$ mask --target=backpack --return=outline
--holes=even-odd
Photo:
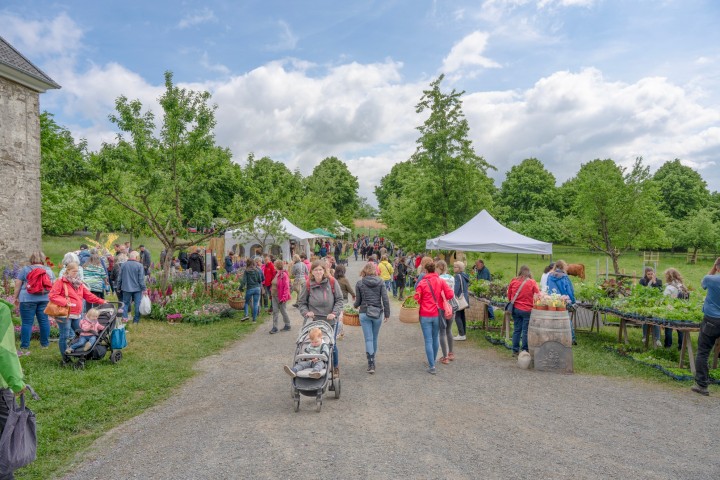
[[[336,279],[332,276],[329,277],[329,282],[331,286],[331,289],[334,295],[335,290],[334,289],[335,285],[335,281]],[[309,274],[306,278],[306,288],[309,293],[310,290],[310,278]]]
[[[40,267],[38,268],[34,268],[27,274],[26,281],[26,289],[29,294],[39,294],[43,295],[48,293],[52,287],[52,283],[48,274],[45,268]]]

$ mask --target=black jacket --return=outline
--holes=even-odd
[[[356,297],[354,305],[361,313],[365,313],[374,318],[378,318],[384,311],[384,317],[389,319],[390,313],[390,305],[387,290],[384,283],[380,277],[376,276],[368,276],[361,279],[356,285]]]
[[[188,261],[188,269],[194,272],[200,273],[204,271],[203,259],[196,251],[189,256]]]

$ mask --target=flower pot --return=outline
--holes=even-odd
[[[401,306],[399,318],[401,322],[406,323],[419,323],[419,307],[407,307]]]
[[[344,325],[353,326],[360,326],[360,322],[359,315],[360,314],[354,313],[343,312],[342,319]]]
[[[547,310],[550,308],[546,305],[536,305],[535,304],[534,309],[539,310]]]
[[[554,311],[563,311],[567,309],[563,306],[553,306],[549,308],[549,310]]]

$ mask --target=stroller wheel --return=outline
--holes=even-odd
[[[85,366],[85,364],[84,360],[80,360],[73,364],[73,368],[77,370],[84,370]]]
[[[296,398],[294,402],[294,412],[298,412],[300,408],[300,399],[298,398]]]
[[[320,412],[322,407],[322,397],[317,397],[316,402],[316,412]]]
[[[113,351],[110,357],[111,364],[115,364],[119,362],[122,358],[122,351],[120,350],[117,350]]]
[[[337,379],[333,382],[334,388],[335,399],[339,399],[340,398],[341,390],[341,380],[339,379]]]

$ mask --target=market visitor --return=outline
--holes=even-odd
[[[708,360],[709,354],[715,344],[716,340],[720,337],[720,257],[718,257],[709,273],[702,279],[701,284],[702,288],[707,291],[703,307],[704,318],[700,326],[698,342],[698,349],[695,362],[696,369],[695,378],[695,385],[691,387],[692,391],[705,396],[709,395],[708,386],[709,381],[708,374]]]
[[[356,297],[356,293],[346,276],[346,267],[343,265],[338,265],[335,270],[334,276],[340,285],[341,290],[343,295],[343,301],[347,303],[350,296],[354,302]]]
[[[91,253],[90,257],[84,265],[84,282],[95,296],[101,298],[105,298],[105,292],[108,288],[109,282],[106,269],[102,265],[100,257],[97,253]]]
[[[484,260],[478,259],[475,264],[475,271],[477,280],[482,280],[491,281],[491,274],[489,270],[485,264]]]
[[[455,276],[454,289],[455,297],[465,296],[464,297],[469,306],[469,290],[468,290],[470,279],[468,275],[465,271],[465,264],[459,261],[455,261],[453,267]],[[466,309],[456,311],[455,320],[458,331],[458,335],[452,339],[458,341],[466,341],[466,331],[467,327],[466,322]]]
[[[123,264],[127,262],[127,254],[121,253],[116,256],[112,271],[110,273],[110,282],[113,286],[118,299],[122,302],[122,292],[119,286],[120,272]]]
[[[194,274],[201,274],[204,270],[204,261],[202,257],[196,247],[191,253],[188,257],[187,262],[187,270],[189,270]]]
[[[378,265],[379,270],[381,279],[385,284],[386,289],[389,291],[392,289],[392,281],[394,270],[393,265],[389,262],[387,254],[381,256],[381,260]]]
[[[264,280],[262,284],[264,288],[262,292],[262,296],[263,307],[267,308],[269,307],[268,313],[272,313],[273,311],[271,303],[271,284],[274,278],[275,278],[276,270],[274,263],[274,257],[269,254],[265,254],[264,258],[263,271]]]
[[[378,347],[378,338],[383,319],[387,322],[390,316],[390,306],[386,283],[376,275],[375,264],[367,263],[360,272],[361,279],[356,284],[356,291],[357,295],[353,306],[358,309],[360,321],[365,342],[366,357],[368,363],[367,372],[371,374],[375,373],[375,360]]]
[[[123,264],[120,271],[118,283],[119,290],[122,291],[122,300],[124,304],[123,312],[122,316],[124,321],[128,321],[131,303],[135,305],[133,323],[136,324],[140,322],[140,305],[143,294],[146,290],[144,267],[139,261],[139,253],[136,251],[131,251],[128,257],[128,261]]]
[[[310,275],[298,298],[298,308],[303,318],[307,321],[311,321],[316,317],[326,320],[333,328],[337,336],[336,322],[342,312],[343,302],[341,289],[337,281],[329,275],[329,271],[320,260],[314,260],[311,265]],[[337,342],[334,342],[333,355],[333,362],[335,366],[333,374],[334,378],[339,378],[339,358],[337,346]]]
[[[569,297],[571,304],[575,304],[574,287],[566,272],[567,270],[567,263],[561,259],[555,262],[555,269],[548,275],[548,293],[557,293],[561,295],[566,295]],[[571,319],[570,323],[572,335],[572,344],[577,345],[575,330]]]
[[[143,266],[145,275],[148,276],[151,265],[151,256],[150,252],[146,249],[144,245],[139,245],[139,261]]]
[[[442,316],[439,321],[439,342],[443,355],[440,359],[441,363],[446,364],[456,359],[453,350],[453,344],[452,327],[454,320],[454,315],[449,320]],[[440,278],[444,281],[453,292],[452,296],[444,296],[448,300],[454,297],[454,276],[447,273],[447,263],[443,260],[439,260],[435,262],[435,269]],[[442,300],[438,298],[439,303]]]
[[[21,269],[15,282],[14,295],[14,304],[18,306],[21,319],[21,333],[20,348],[17,352],[17,356],[29,355],[32,329],[36,318],[39,326],[40,342],[41,348],[49,348],[50,321],[44,311],[49,301],[49,292],[55,279],[52,269],[45,265],[45,256],[43,252],[37,251],[32,253],[29,259],[30,265],[26,266]],[[30,289],[33,293],[28,292],[28,284],[32,285]],[[36,292],[37,287],[42,290]]]
[[[545,267],[543,273],[541,277],[540,290],[546,294],[548,289],[547,285],[547,281],[549,274],[553,271],[555,267],[555,263],[553,262],[549,264],[549,265]]]
[[[514,324],[514,328],[512,340],[512,348],[513,356],[517,356],[520,351],[529,351],[528,344],[528,330],[530,317],[533,306],[534,296],[540,291],[536,282],[533,278],[529,267],[523,264],[519,270],[518,275],[510,283],[508,287],[507,297],[512,306],[510,311]]]
[[[646,267],[644,271],[644,276],[640,279],[639,284],[646,287],[662,289],[662,281],[656,277],[655,270],[651,267]],[[656,347],[661,347],[662,345],[660,339],[660,327],[657,325],[653,325],[653,334]],[[648,324],[642,324],[642,343],[645,344],[647,338]]]
[[[303,286],[309,274],[309,269],[302,259],[300,255],[296,254],[292,256],[293,264],[291,270],[291,276],[293,280],[292,289],[298,296]],[[297,307],[297,302],[292,306]]]
[[[80,321],[83,309],[83,299],[91,304],[102,304],[106,303],[104,299],[99,298],[92,294],[79,277],[79,265],[75,262],[68,263],[62,276],[54,282],[53,286],[49,294],[49,300],[57,305],[62,307],[69,306],[70,310],[68,317],[64,318],[55,317],[59,330],[58,348],[65,364],[69,361],[65,355],[67,347],[67,340],[73,337],[75,331],[79,329]]]
[[[226,272],[227,273],[232,273],[234,272],[233,251],[229,251],[225,258],[224,259],[224,264]]]
[[[428,366],[427,372],[435,376],[436,372],[436,360],[439,347],[440,316],[439,309],[440,293],[443,291],[448,298],[454,293],[449,287],[435,272],[435,264],[431,257],[423,257],[423,266],[424,274],[422,280],[416,285],[414,298],[418,301],[419,307],[420,322],[423,335]]]
[[[82,282],[84,279],[84,271],[83,267],[79,265],[79,258],[77,254],[73,252],[69,252],[65,254],[61,263],[62,267],[59,273],[58,278],[63,276],[67,267],[69,263],[74,263],[78,264],[78,276]]]
[[[290,321],[286,308],[287,302],[291,299],[289,274],[284,267],[284,262],[278,259],[273,263],[276,270],[275,276],[271,282],[271,288],[270,292],[272,301],[273,321],[273,326],[269,334],[273,334],[278,332],[278,324],[279,316],[282,315],[284,323],[283,331],[287,331],[291,330]]]
[[[263,280],[264,280],[263,273],[260,267],[261,259],[256,256],[253,260],[249,260],[243,275],[243,280],[241,281],[240,290],[245,290],[245,296],[244,317],[242,321],[248,320],[250,318],[248,314],[248,309],[251,308],[252,321],[256,323],[260,308],[260,299]]]
[[[687,300],[691,297],[688,290],[684,283],[684,279],[678,270],[673,268],[669,268],[664,272],[666,285],[663,294],[669,297],[678,299]],[[666,327],[664,333],[664,345],[666,349],[672,347],[673,329]],[[683,331],[677,330],[678,341],[677,346],[678,350],[681,349],[683,338]]]
[[[406,258],[403,256],[398,257],[398,262],[395,273],[395,285],[398,292],[398,300],[402,302],[404,300],[404,296],[406,284],[408,269],[406,262]]]

